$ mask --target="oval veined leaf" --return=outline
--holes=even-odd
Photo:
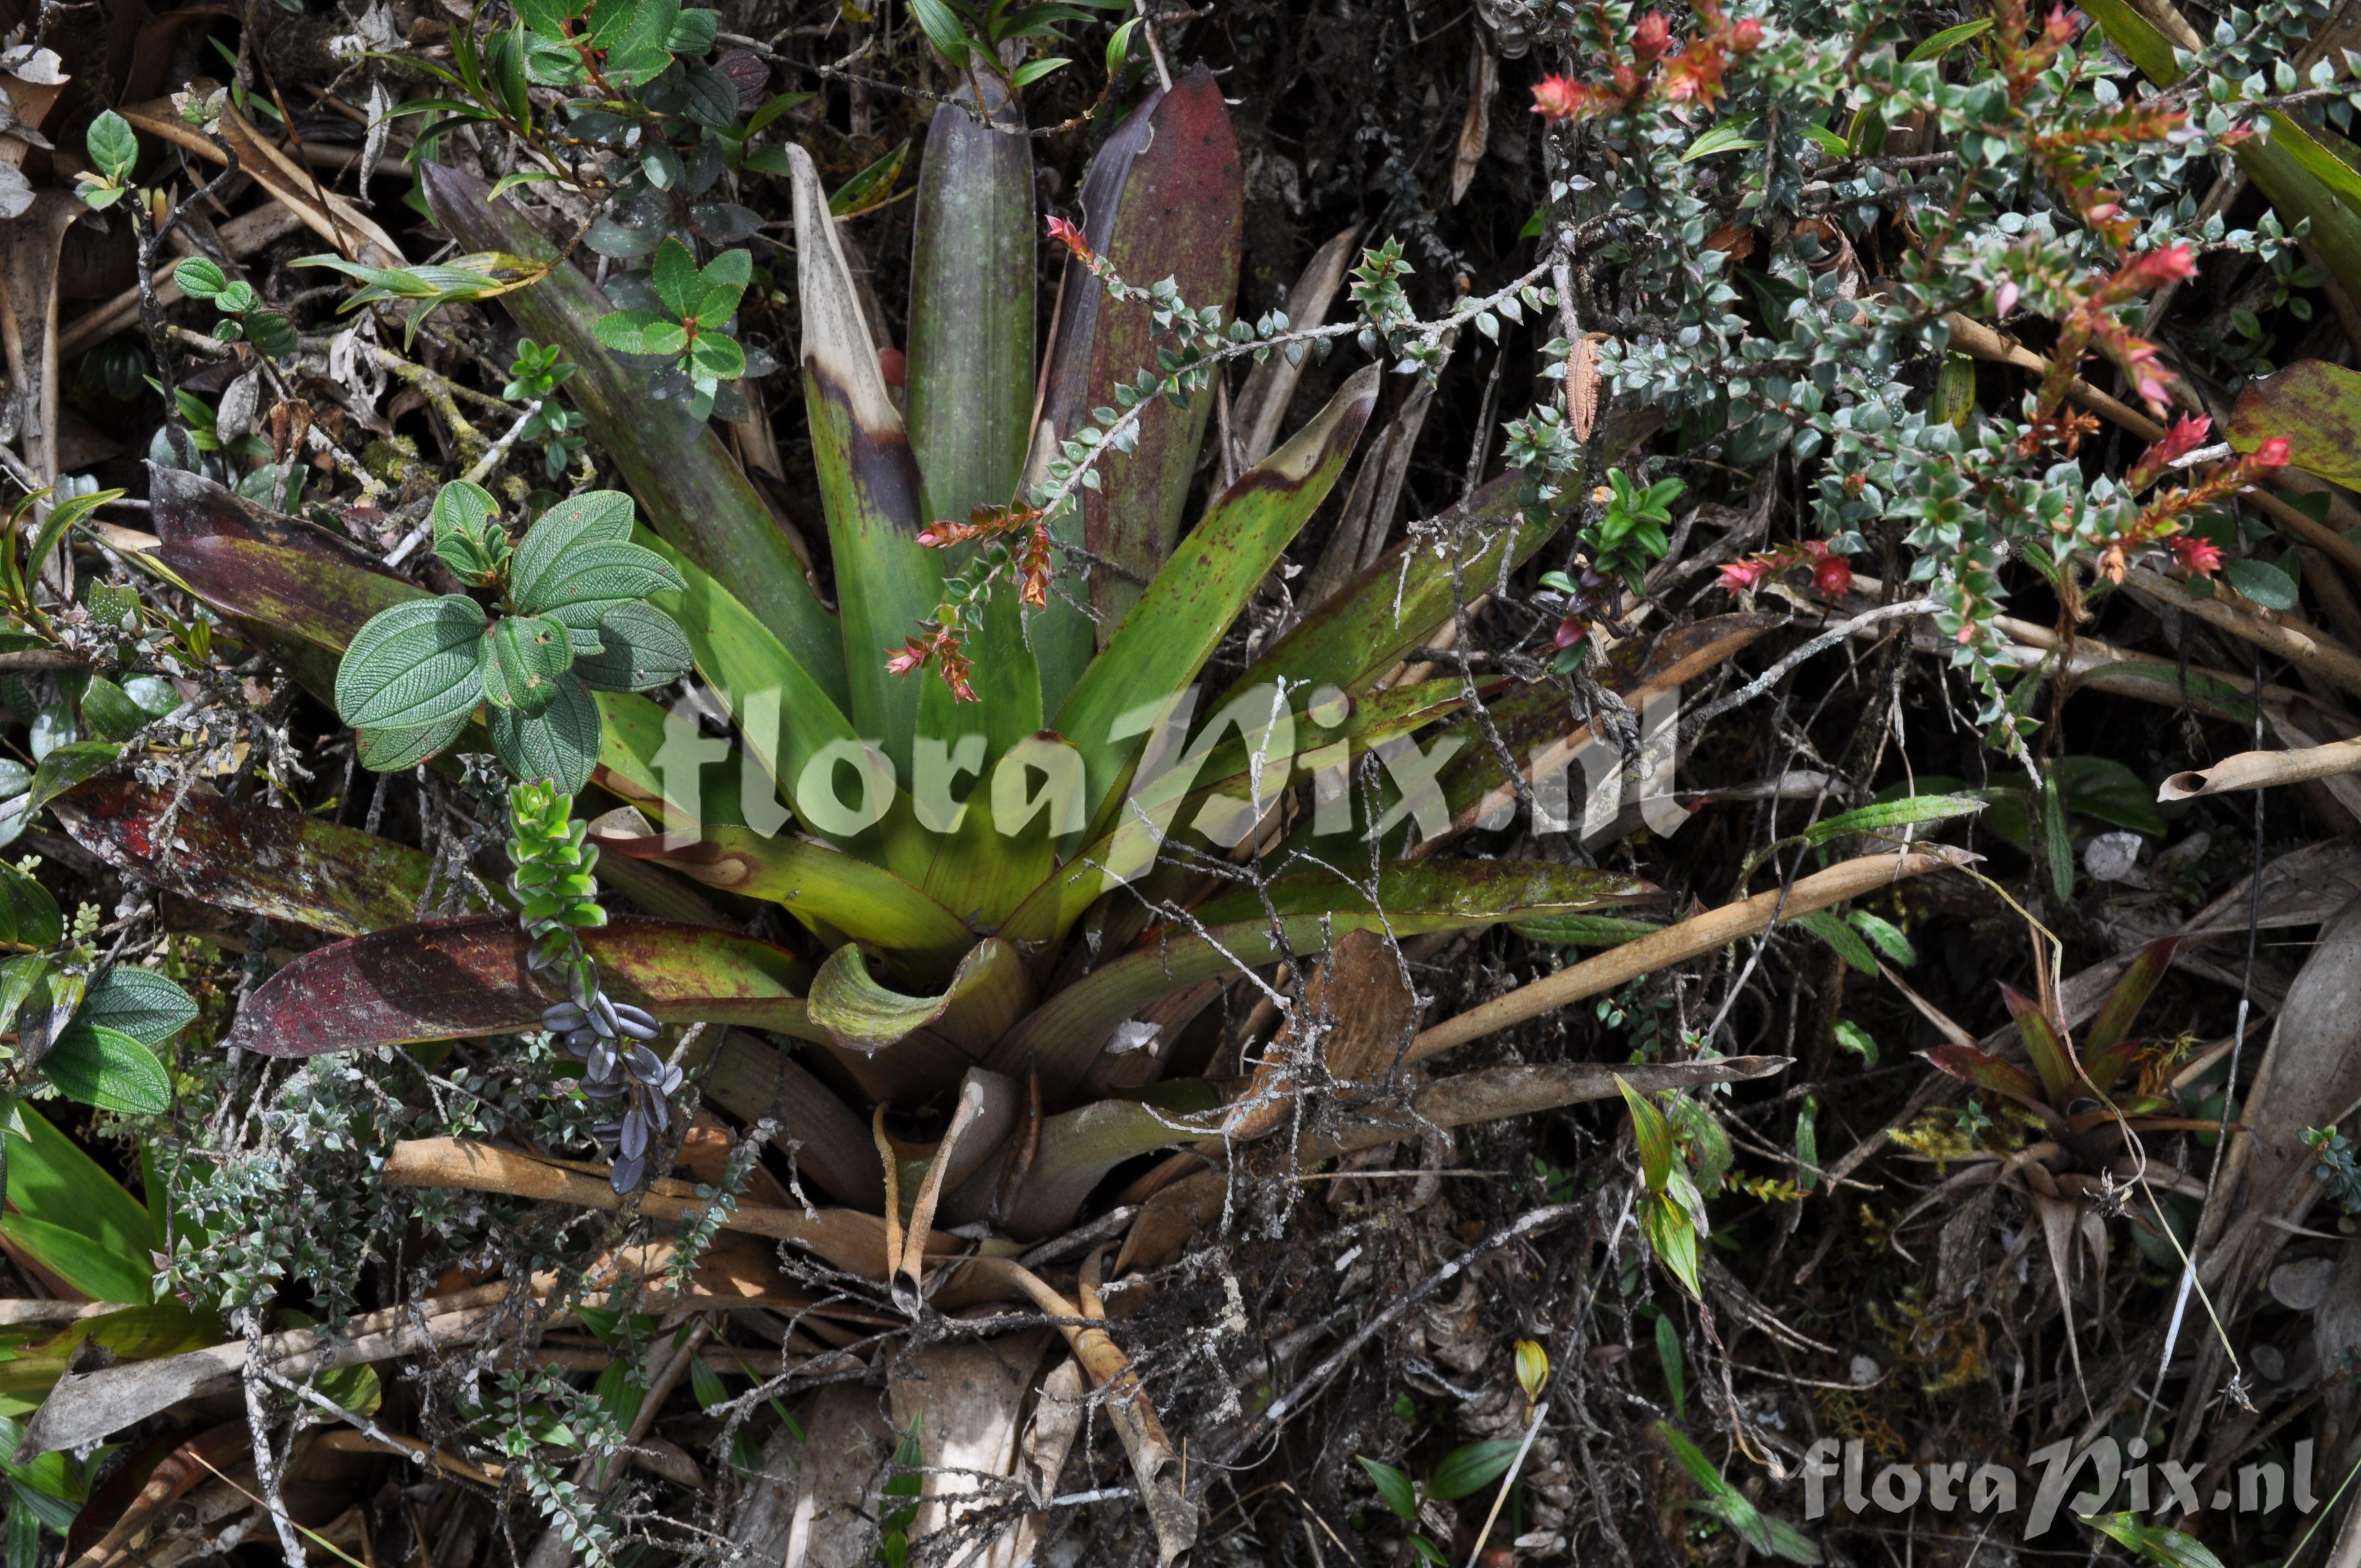
[[[465,718],[480,701],[477,647],[486,630],[485,613],[471,598],[455,595],[399,604],[374,616],[357,634],[338,667],[335,696],[339,717],[356,728],[419,728]]]
[[[170,1108],[170,1082],[163,1065],[145,1044],[117,1030],[79,1021],[61,1033],[40,1065],[47,1079],[65,1096],[105,1110],[128,1114],[160,1114]]]

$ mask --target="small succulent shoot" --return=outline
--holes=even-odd
[[[672,1097],[682,1082],[683,1069],[660,1058],[651,1047],[661,1033],[655,1017],[638,1006],[614,1002],[603,990],[595,960],[583,948],[579,933],[607,924],[594,873],[599,850],[587,842],[588,823],[570,819],[572,799],[545,780],[515,784],[510,791],[512,872],[509,885],[519,902],[519,919],[531,941],[525,961],[537,981],[563,996],[543,1011],[541,1025],[565,1050],[583,1063],[580,1091],[591,1100],[620,1102],[620,1116],[602,1130],[617,1143],[609,1180],[619,1194],[634,1190],[646,1174],[651,1143],[670,1130]]]

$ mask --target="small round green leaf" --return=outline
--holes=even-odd
[[[600,317],[593,323],[593,334],[601,345],[622,354],[670,356],[679,354],[688,342],[686,329],[678,323],[647,311],[617,311]]]
[[[225,271],[216,263],[203,257],[191,257],[180,261],[171,277],[184,295],[202,301],[214,301],[230,286]]]
[[[112,109],[103,111],[91,124],[85,138],[85,148],[93,165],[111,180],[120,182],[128,176],[138,157],[137,139],[129,123]]]
[[[733,380],[745,374],[746,361],[743,350],[735,339],[717,332],[706,332],[696,340],[690,350],[690,364],[695,375],[715,381]]]

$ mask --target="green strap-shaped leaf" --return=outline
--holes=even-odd
[[[1849,834],[1871,832],[1882,828],[1944,820],[1982,812],[1988,803],[1975,795],[1931,795],[1907,796],[1866,806],[1831,817],[1806,828],[1803,836],[1806,842],[1817,846]]]
[[[902,776],[907,776],[922,684],[941,681],[933,669],[908,678],[889,674],[885,663],[939,604],[944,568],[939,553],[916,543],[923,523],[917,468],[900,415],[890,398],[818,171],[800,145],[790,145],[803,339],[801,345],[807,418],[837,577],[850,713],[864,737],[877,740]]]
[[[844,701],[844,656],[834,618],[822,606],[769,510],[708,422],[693,420],[644,394],[650,372],[623,367],[593,338],[592,323],[609,312],[609,302],[570,264],[555,267],[536,284],[502,295],[502,303],[524,333],[540,343],[560,345],[580,367],[564,394],[586,417],[598,447],[613,458],[653,529],[705,570],[724,579],[836,702]],[[471,248],[514,252],[538,263],[551,257],[555,247],[508,203],[489,201],[483,181],[437,164],[420,166],[420,188],[437,220]]]
[[[1189,1124],[1188,1116],[1213,1111],[1220,1104],[1219,1091],[1202,1080],[1173,1080],[1156,1085],[1140,1099],[1102,1099],[1043,1119],[1038,1146],[1018,1190],[1007,1205],[1006,1228],[1011,1234],[1029,1240],[1060,1234],[1070,1226],[1085,1201],[1111,1171],[1127,1159],[1205,1136],[1208,1124]],[[987,1169],[970,1190],[1002,1173],[1005,1160]]]
[[[1830,948],[1841,960],[1861,974],[1873,978],[1879,973],[1876,956],[1864,938],[1832,911],[1819,910],[1795,917],[1787,923],[1811,933]]]
[[[2084,1032],[2085,1068],[2092,1082],[2103,1091],[2111,1091],[2133,1060],[2126,1043],[2131,1028],[2143,1007],[2173,962],[2179,944],[2178,938],[2169,938],[2147,945],[2128,967]]]
[[[1660,922],[1601,916],[1574,914],[1544,916],[1512,923],[1512,929],[1530,939],[1551,945],[1578,947],[1612,947],[1653,934],[1664,928]]]
[[[29,1104],[0,1102],[0,1116],[6,1120],[7,1213],[0,1215],[0,1231],[90,1299],[143,1305],[151,1300],[152,1252],[163,1244],[159,1226],[148,1210]]]
[[[829,955],[816,973],[807,997],[808,1015],[838,1045],[868,1054],[888,1048],[918,1029],[928,1029],[980,1056],[1030,1003],[1033,991],[1019,954],[1010,943],[994,938],[977,945],[962,959],[948,987],[939,995],[913,996],[893,990],[872,977],[858,944],[847,943]]]
[[[926,521],[964,521],[978,506],[1010,504],[1022,477],[1035,377],[1035,298],[1038,243],[1030,139],[975,123],[972,90],[962,86],[956,102],[939,106],[929,125],[915,206],[906,386],[909,439],[920,473]],[[971,646],[978,703],[961,714],[943,683],[928,681],[921,700],[921,734],[948,735],[981,723],[994,757],[1040,728],[1044,711],[1039,674],[1016,595],[1005,589],[993,594]],[[983,103],[1000,124],[1021,129],[1023,113],[992,77],[983,76]],[[1036,639],[1049,632],[1053,615],[1088,626],[1054,599],[1052,608],[1031,613]]]
[[[61,941],[64,934],[62,916],[53,896],[30,875],[7,865],[0,864],[0,940],[33,947],[48,947]]]
[[[2045,1101],[2041,1085],[2014,1064],[2001,1060],[1975,1047],[1957,1045],[1944,1045],[1924,1053],[1932,1065],[1948,1074],[1985,1091],[2005,1095],[2035,1110],[2055,1115]]]
[[[49,1082],[69,1098],[108,1111],[128,1114],[161,1114],[170,1108],[170,1080],[149,1047],[128,1035],[103,1025],[78,1020],[60,1035],[40,1064]]]
[[[1453,564],[1447,553],[1442,559],[1421,540],[1406,539],[1388,551],[1262,655],[1232,689],[1242,689],[1279,678],[1317,685],[1334,685],[1357,694],[1399,662],[1403,652],[1427,640],[1453,613]],[[1519,565],[1555,532],[1570,511],[1570,500],[1534,506],[1529,517],[1520,516],[1523,476],[1510,472],[1482,486],[1467,501],[1459,517],[1460,582],[1468,603],[1488,591],[1499,577],[1503,548]]]
[[[829,748],[856,746],[860,738],[844,712],[793,653],[729,589],[648,535],[642,537],[670,560],[686,584],[680,592],[655,595],[651,602],[672,618],[686,636],[697,670],[737,725],[741,740],[792,805],[806,769]],[[834,838],[808,814],[797,809],[812,830]],[[875,845],[875,837],[865,832],[858,839],[864,847]]]
[[[948,975],[976,938],[956,915],[892,872],[790,831],[768,836],[745,827],[708,824],[697,842],[664,849],[661,835],[596,838],[604,850],[672,867],[710,886],[780,904],[798,917],[890,952],[917,973],[937,979]]]
[[[1112,646],[1089,667],[1060,711],[1053,727],[1081,751],[1085,763],[1089,815],[1099,820],[1170,697],[1192,682],[1250,596],[1339,477],[1376,400],[1382,367],[1372,365],[1354,374],[1311,424],[1223,492],[1126,620]]]
[[[1185,747],[1156,777],[1144,783],[1135,773],[1110,829],[1068,858],[1056,875],[1040,881],[998,928],[1012,939],[1056,943],[1108,886],[1105,870],[1115,864],[1117,839],[1125,837],[1126,855],[1144,848],[1137,829],[1142,817],[1187,843],[1202,846],[1207,837],[1196,828],[1200,815],[1215,795],[1243,803],[1251,799],[1250,747],[1235,732],[1212,748],[1193,771],[1185,761]],[[1346,779],[1371,747],[1421,729],[1455,712],[1464,699],[1459,681],[1417,682],[1367,696],[1352,704],[1341,726],[1319,723],[1308,693],[1298,694],[1291,721],[1297,747],[1293,780],[1328,748],[1344,745]],[[1278,759],[1264,757],[1266,799],[1277,794],[1280,783],[1271,771]],[[1332,762],[1322,758],[1315,790],[1335,784]]]
[[[2042,1090],[2052,1106],[2063,1109],[2080,1091],[2080,1074],[2066,1040],[2042,1009],[2038,1002],[2004,982],[2001,986],[2006,1005],[2018,1027],[2022,1042],[2041,1082]]]

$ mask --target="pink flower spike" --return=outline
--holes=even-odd
[[[2020,297],[2020,290],[2016,283],[2013,280],[2003,282],[1994,293],[1994,312],[1997,316],[2005,317],[2015,310]]]
[[[1719,568],[1720,578],[1718,587],[1734,593],[1752,590],[1758,587],[1768,570],[1767,564],[1758,559],[1747,559],[1722,565]]]
[[[2176,245],[2130,260],[2118,273],[2118,277],[2143,289],[2195,277],[2198,269],[2193,251],[2187,245]]]
[[[2169,463],[2179,459],[2202,445],[2212,429],[2209,416],[2186,414],[2171,427],[2158,447],[2163,461]]]
[[[2264,442],[2254,455],[2253,461],[2259,466],[2273,468],[2286,466],[2291,460],[2291,443],[2287,437],[2273,437]]]

